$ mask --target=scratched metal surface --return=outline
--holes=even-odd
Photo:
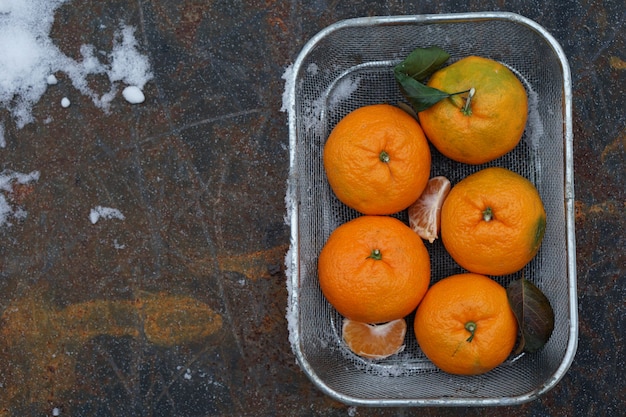
[[[299,370],[289,345],[285,312],[287,296],[283,261],[290,234],[284,222],[284,198],[288,166],[286,114],[281,112],[284,72],[307,40],[324,27],[340,19],[359,16],[502,10],[502,1],[399,1],[309,2],[156,0],[137,2],[117,0],[71,2],[58,9],[50,36],[68,56],[78,56],[81,43],[107,45],[119,20],[136,27],[141,49],[150,59],[155,77],[145,86],[146,102],[135,107],[115,100],[108,115],[95,108],[89,99],[76,94],[69,110],[57,105],[62,97],[73,92],[69,82],[47,92],[33,111],[38,121],[52,115],[50,123],[35,122],[18,130],[3,111],[7,146],[2,151],[2,167],[24,172],[38,168],[43,174],[36,183],[13,192],[11,201],[28,211],[28,218],[0,231],[0,416],[52,415],[53,411],[69,416],[385,416],[418,414],[429,416],[528,416],[617,415],[626,407],[623,390],[624,308],[625,146],[626,15],[621,1],[551,2],[515,0],[506,3],[506,10],[531,18],[549,30],[562,45],[570,61],[574,88],[574,116],[577,248],[580,340],[574,363],[562,381],[541,399],[515,408],[455,409],[350,408],[321,394]],[[90,224],[87,214],[93,205],[109,202],[124,212],[125,220]]]

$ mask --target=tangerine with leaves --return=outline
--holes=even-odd
[[[533,259],[540,247],[546,227],[546,214],[540,195],[532,183],[524,177],[505,168],[491,167],[479,171],[466,177],[454,186],[443,203],[441,215],[441,233],[442,241],[447,251],[457,263],[468,271],[489,275],[504,275],[517,272]]]
[[[420,126],[414,118],[398,107],[386,104],[378,104],[361,107],[351,112],[339,121],[330,134],[323,150],[323,162],[329,183],[337,198],[348,206],[364,214],[375,215],[393,214],[405,209],[418,198],[425,187],[430,173],[431,157],[428,143]]]
[[[404,344],[407,326],[404,318],[397,319],[383,324],[371,324],[354,321],[346,318],[343,322],[342,331],[342,338],[350,350],[354,353],[365,358],[378,360],[383,359],[400,352],[404,349]]]
[[[516,342],[518,331],[516,318],[509,305],[505,288],[487,276],[469,273],[450,276],[439,281],[432,286],[425,295],[416,312],[414,324],[414,329],[417,341],[424,354],[439,368],[448,373],[462,375],[478,375],[489,371],[504,362],[511,352]]]
[[[320,252],[318,263],[318,273],[321,290],[328,301],[343,316],[352,320],[372,324],[384,323],[404,317],[414,310],[427,290],[430,280],[430,258],[423,242],[407,225],[395,218],[387,216],[371,216],[365,215],[342,224],[333,231]]]
[[[471,164],[481,164],[495,159],[509,152],[519,143],[526,126],[528,110],[528,99],[524,86],[511,70],[499,62],[483,57],[469,56],[436,71],[428,81],[427,86],[452,94],[431,107],[419,113],[419,121],[427,137],[442,154],[456,161]]]

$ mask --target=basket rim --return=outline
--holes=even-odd
[[[290,344],[300,368],[321,391],[342,403],[358,406],[497,406],[516,405],[531,401],[551,390],[564,376],[572,364],[578,345],[578,315],[575,240],[573,153],[572,98],[572,81],[568,60],[560,44],[545,28],[534,21],[521,15],[511,12],[485,11],[439,14],[356,17],[338,21],[324,28],[306,42],[285,78],[284,110],[288,113],[289,147],[289,177],[287,181],[286,201],[287,211],[286,223],[290,226],[290,247],[286,256],[288,297],[287,310]],[[299,306],[299,235],[298,231],[299,221],[296,188],[295,166],[298,156],[296,152],[297,134],[295,109],[297,80],[304,61],[317,44],[332,33],[345,28],[389,25],[475,22],[485,20],[501,20],[524,26],[540,35],[553,50],[560,63],[563,86],[564,195],[565,205],[566,243],[569,304],[569,338],[563,360],[551,377],[535,390],[518,396],[486,398],[460,397],[454,398],[420,399],[357,398],[335,391],[318,376],[307,360],[301,348],[301,339]]]

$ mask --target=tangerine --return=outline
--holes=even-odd
[[[384,359],[394,354],[401,352],[404,348],[404,343],[407,326],[404,318],[397,319],[383,324],[374,325],[355,321],[346,318],[343,322],[342,331],[342,338],[350,350],[354,353],[360,356],[371,359]]]
[[[404,317],[414,310],[427,290],[430,280],[430,258],[423,242],[408,226],[396,218],[385,216],[369,216],[365,215],[342,224],[332,232],[320,253],[318,261],[318,271],[320,287],[325,297],[342,316],[356,321],[373,324],[383,323]]]
[[[480,274],[467,273],[447,277],[434,284],[427,292],[419,306],[415,315],[414,328],[417,341],[424,354],[438,367],[447,373],[463,375],[475,375],[485,373],[499,365],[508,357],[514,347],[518,331],[516,318],[509,305],[505,288],[492,279]]]
[[[471,164],[481,164],[495,159],[512,150],[519,142],[525,129],[528,113],[528,98],[524,86],[511,70],[499,62],[483,57],[469,56],[439,70],[432,75],[426,85],[448,93],[466,92],[462,94],[454,94],[418,114],[419,121],[427,137],[442,154],[456,161]]]
[[[340,120],[329,136],[323,150],[323,163],[330,186],[340,201],[363,214],[376,215],[383,215],[395,213],[405,209],[418,198],[426,186],[430,173],[431,157],[428,142],[418,122],[406,112],[395,106],[384,104],[378,104],[361,107],[353,111]]]
[[[441,231],[442,241],[447,251],[460,266],[471,272],[490,275],[503,275],[517,272],[530,262],[539,250],[546,228],[546,214],[540,195],[532,183],[524,177],[505,168],[491,167],[479,171],[463,179],[452,188],[442,206],[441,219]]]
[[[409,225],[421,238],[426,239],[432,244],[438,237],[441,221],[441,207],[451,188],[451,183],[446,177],[440,176],[436,176],[429,180],[425,189],[418,199],[408,207],[407,214],[408,212]]]

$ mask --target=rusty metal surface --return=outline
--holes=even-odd
[[[67,56],[79,57],[82,43],[108,50],[119,22],[134,26],[141,51],[148,56],[155,76],[143,89],[147,100],[138,106],[116,99],[106,114],[62,77],[33,108],[34,122],[19,129],[5,110],[0,110],[7,145],[0,150],[1,170],[42,173],[38,181],[1,191],[11,205],[27,212],[28,216],[0,229],[0,415],[135,416],[284,416],[498,415],[525,416],[618,415],[625,405],[621,372],[624,366],[624,265],[626,112],[624,106],[626,65],[623,3],[618,1],[555,3],[507,1],[506,9],[529,17],[548,29],[562,45],[570,62],[574,87],[574,144],[580,341],[573,365],[560,383],[539,400],[518,407],[466,409],[377,409],[348,407],[322,395],[301,372],[290,349],[285,314],[287,298],[283,260],[289,241],[284,202],[288,165],[286,114],[280,111],[284,85],[281,76],[308,39],[333,21],[356,16],[502,10],[502,1],[378,2],[246,2],[150,0],[141,1],[68,2],[57,9],[50,37]],[[125,219],[90,223],[90,209],[99,204],[120,208]],[[94,76],[93,87],[106,92],[106,83]],[[66,96],[73,100],[69,109],[57,104]]]

